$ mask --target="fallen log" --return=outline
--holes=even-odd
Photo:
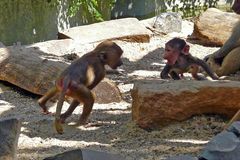
[[[189,37],[189,41],[195,42],[203,45],[212,46],[222,46],[226,40],[230,37],[232,30],[232,29],[236,23],[240,20],[240,15],[234,14],[236,13],[224,12],[219,10],[215,8],[209,8],[199,16],[197,20],[194,23],[194,30],[191,36]]]
[[[50,42],[47,46],[45,41],[45,46],[40,43],[27,46],[13,46],[0,48],[0,80],[6,81],[19,87],[35,94],[42,95],[49,89],[54,86],[55,80],[60,73],[69,65],[62,56],[58,56],[56,54],[63,55],[66,50],[64,47],[65,46],[61,47],[62,44],[68,42],[70,40],[60,40],[58,41]],[[101,103],[105,103],[118,102],[122,100],[120,92],[116,85],[111,81],[105,78],[93,91],[96,96],[96,102]],[[60,46],[55,48],[54,46]]]
[[[133,100],[132,105],[132,118],[140,127],[148,129],[151,128],[160,128],[175,122],[179,122],[187,119],[195,115],[204,114],[208,113],[211,114],[219,114],[224,115],[228,117],[232,117],[240,108],[240,82],[234,81],[190,81],[186,80],[176,81],[151,80],[147,81],[142,80],[135,83],[131,95]]]

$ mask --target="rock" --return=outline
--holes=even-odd
[[[95,102],[99,104],[105,104],[114,102],[118,103],[122,101],[122,98],[120,90],[116,84],[116,83],[107,78],[105,78],[92,90],[95,95]],[[73,100],[70,98],[69,97],[68,102],[70,102]]]
[[[193,157],[188,155],[179,155],[181,156],[176,156],[167,158],[166,160],[198,160],[198,158],[197,157]]]
[[[216,136],[209,142],[205,148],[207,150],[211,152],[229,152],[235,150],[238,145],[240,141],[234,133],[226,131],[224,131],[222,132]]]
[[[77,41],[82,44],[96,42],[106,40],[126,40],[136,42],[149,42],[150,40],[150,36],[152,33],[141,24],[138,19],[134,18],[122,18],[124,19],[119,19],[101,22],[88,25],[81,26],[75,27],[69,29],[58,33],[58,37],[59,39],[63,39],[70,38]]]
[[[141,23],[147,28],[151,28],[151,30],[153,26],[156,19],[156,17],[153,17],[151,18],[140,20],[140,24]]]
[[[12,160],[16,159],[17,146],[18,142],[19,135],[20,133],[21,123],[19,120],[15,119],[9,119],[5,120],[1,120],[0,123],[0,159],[3,160]]]
[[[10,86],[3,82],[1,82],[0,85],[0,93],[6,92],[7,91],[11,91],[12,89]],[[1,100],[1,96],[0,94],[0,98]]]
[[[55,80],[58,76],[69,64],[64,61],[63,55],[69,53],[72,45],[72,40],[66,39],[68,40],[61,40],[39,43],[31,45],[25,46],[11,46],[3,48],[0,48],[0,80],[6,81],[19,87],[35,94],[42,95],[47,92],[48,89],[52,88],[55,84]],[[121,102],[121,95],[116,85],[112,81],[105,79],[105,81],[100,82],[99,86],[94,89],[94,93],[97,95],[96,102],[104,103],[117,102]],[[60,46],[67,46],[65,48]]]
[[[0,48],[6,47],[5,46],[1,41],[0,43]]]
[[[96,151],[85,149],[75,149],[77,150],[68,151],[57,155],[53,157],[49,157],[44,159],[45,160],[122,160],[124,159],[120,156],[116,154],[112,154],[103,152]]]
[[[234,122],[231,126],[228,127],[230,128],[227,128],[228,131],[233,133],[237,136],[239,137],[240,135],[240,121],[238,121]]]
[[[29,52],[36,52],[36,50],[39,50],[45,53],[49,54],[49,56],[54,55],[59,56],[63,56],[68,54],[72,54],[72,53],[76,47],[75,46],[77,45],[76,42],[71,39],[64,39],[62,40],[52,40],[41,42],[35,43],[30,45],[22,46],[27,48]]]
[[[133,100],[132,105],[132,117],[135,122],[141,127],[147,129],[152,129],[161,127],[169,124],[174,122],[181,121],[185,120],[195,115],[207,113],[221,114],[226,116],[231,117],[240,109],[240,82],[234,81],[195,81],[181,80],[177,81],[171,80],[152,80],[146,81],[142,80],[134,83],[134,87],[131,91],[131,95]]]
[[[200,155],[200,159],[209,160],[235,160],[239,159],[240,155],[240,140],[233,132],[223,131],[217,135],[211,140],[210,141],[204,149],[202,154]]]
[[[153,25],[153,29],[154,28],[158,31],[164,33],[179,32],[181,32],[182,28],[182,19],[180,14],[171,12],[166,12],[168,13],[162,13],[156,17],[155,21]]]
[[[122,97],[119,89],[116,84],[112,81],[106,78],[104,78],[104,80],[97,85],[93,90],[96,96],[96,102],[102,104],[110,103],[115,102],[119,103],[122,99]]]
[[[219,10],[215,8],[210,8],[201,14],[199,18],[195,21],[194,25],[194,29],[193,33],[190,38],[190,41],[194,41],[198,43],[203,45],[214,46],[222,46],[226,40],[230,37],[232,29],[237,22],[239,21],[240,17],[240,15],[234,14],[236,13],[224,12]]]

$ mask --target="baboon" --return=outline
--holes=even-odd
[[[77,106],[81,103],[83,103],[83,111],[77,124],[77,125],[81,125],[86,124],[88,118],[92,110],[94,102],[94,96],[91,90],[104,78],[105,74],[105,69],[104,65],[109,65],[113,70],[122,65],[121,54],[122,56],[123,51],[116,43],[109,41],[104,41],[96,46],[94,50],[88,53],[77,59],[66,68],[57,79],[54,87],[48,91],[45,95],[38,100],[39,104],[43,110],[44,113],[49,114],[48,110],[46,106],[46,102],[51,98],[57,94],[59,94],[55,117],[55,128],[58,133],[61,134],[63,133],[63,129],[61,124],[69,117]],[[68,109],[65,113],[61,114],[61,111],[65,96],[72,97],[73,100]]]
[[[221,48],[212,54],[206,56],[204,59],[209,65],[212,69],[218,76],[222,76],[232,74],[236,72],[240,69],[240,59],[239,61],[240,55],[240,20],[235,26],[232,31],[232,33],[231,35]],[[240,0],[235,0],[232,6],[233,11],[238,14],[240,14]]]
[[[175,80],[178,80],[182,78],[178,75],[183,75],[183,73],[187,72],[191,72],[193,78],[197,80],[202,80],[205,78],[198,75],[199,69],[199,67],[203,67],[201,68],[213,79],[218,79],[217,75],[214,73],[204,61],[196,57],[192,56],[189,52],[190,47],[185,41],[185,40],[178,38],[173,38],[165,44],[165,50],[163,58],[167,60],[167,63],[163,69],[161,73],[161,78],[164,79],[171,78]]]
[[[227,75],[230,74],[234,73],[240,69],[240,19],[233,29],[231,35],[228,39],[220,49],[214,53],[205,57],[205,59],[216,72],[219,76]],[[238,14],[240,14],[240,0],[235,0],[232,6],[233,11]],[[240,109],[232,118],[224,128],[227,129],[234,121],[239,120],[240,116]]]

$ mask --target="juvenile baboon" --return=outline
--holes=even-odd
[[[204,78],[198,75],[199,69],[200,66],[212,79],[218,79],[217,75],[214,73],[204,61],[196,57],[192,56],[189,52],[190,47],[189,46],[185,41],[185,40],[178,38],[173,38],[165,44],[165,50],[163,58],[167,60],[167,64],[164,67],[161,73],[161,77],[162,79],[173,78],[171,79],[178,80],[182,78],[178,75],[183,75],[183,73],[187,72],[191,72],[193,78],[197,80],[203,80]]]
[[[59,134],[63,134],[63,129],[61,123],[63,123],[67,117],[69,117],[77,106],[81,103],[83,103],[83,111],[77,124],[77,125],[81,125],[86,124],[88,118],[92,110],[94,102],[94,97],[91,91],[105,76],[105,70],[104,65],[109,65],[113,69],[115,69],[122,64],[121,56],[123,52],[121,48],[115,43],[110,41],[104,41],[98,45],[94,50],[84,55],[80,58],[75,60],[72,64],[68,66],[56,80],[56,85],[51,89],[42,97],[37,101],[43,110],[44,113],[49,113],[45,103],[51,98],[57,94],[59,94],[59,97],[56,110],[55,119],[55,126],[56,130]],[[72,97],[73,100],[69,107],[67,111],[60,116],[62,107],[64,100],[65,96]]]

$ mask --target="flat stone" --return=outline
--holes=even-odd
[[[88,25],[81,26],[75,27],[62,31],[58,33],[58,37],[59,39],[63,39],[70,38],[77,41],[82,44],[96,42],[106,40],[126,40],[136,42],[149,42],[150,40],[151,31],[148,30],[144,25],[140,23],[138,19],[134,18],[122,18],[124,19],[119,19],[101,22]]]
[[[26,48],[28,52],[35,52],[39,50],[44,53],[45,53],[49,54],[49,58],[51,55],[62,56],[67,54],[71,54],[75,47],[75,44],[76,42],[70,39],[65,39],[61,40],[52,40],[41,42],[35,43],[28,45],[22,46]]]
[[[240,109],[240,82],[234,81],[197,81],[181,80],[177,81],[171,80],[140,80],[135,82],[131,94],[133,100],[132,105],[132,117],[135,122],[141,127],[147,129],[160,128],[175,122],[179,122],[187,119],[195,115],[207,113],[226,115],[230,118]],[[228,96],[231,95],[231,98]]]
[[[85,149],[75,149],[77,150],[68,151],[57,155],[52,157],[45,158],[44,160],[125,160],[120,155],[107,153],[105,152],[96,151]]]
[[[230,127],[226,129],[230,132],[233,132],[235,135],[239,137],[240,135],[240,121],[238,121],[234,122],[233,124],[230,125],[232,126],[228,126]]]
[[[91,150],[83,149],[82,152],[83,160],[96,160],[94,159],[99,160],[124,160],[124,158],[119,155],[115,154],[106,153],[106,152],[95,151]]]
[[[224,131],[220,133],[215,136],[207,145],[205,149],[212,152],[229,152],[235,150],[237,146],[238,146],[240,142],[236,135],[231,132]]]
[[[179,155],[181,156],[176,156],[167,158],[166,160],[198,160],[198,158],[197,157],[193,157],[188,155]]]
[[[200,153],[200,159],[209,160],[235,160],[239,159],[240,155],[240,142],[239,137],[237,137],[234,133],[226,131],[223,131],[217,135],[211,140],[209,142],[204,149],[202,153],[201,155]]]

